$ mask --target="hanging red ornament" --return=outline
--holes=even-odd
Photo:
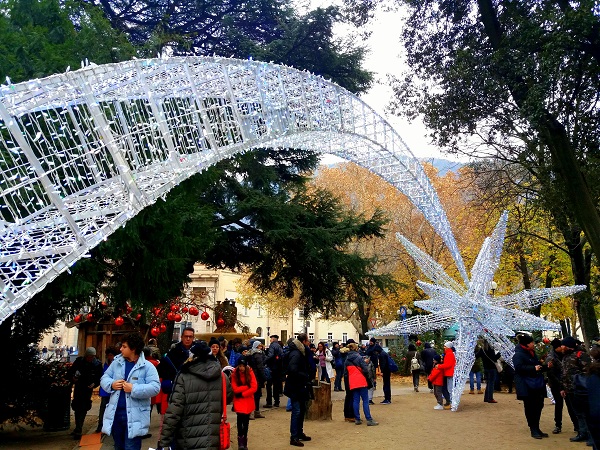
[[[120,326],[122,326],[124,324],[124,320],[122,316],[118,316],[114,321],[115,325]]]
[[[225,323],[225,321],[220,317],[217,321],[217,323],[218,327],[222,327]]]
[[[416,343],[417,346],[419,346],[423,343],[419,340],[417,340]]]
[[[544,344],[546,344],[550,343],[550,339],[546,337],[544,337],[542,341],[543,341]]]
[[[161,323],[159,327],[160,331],[160,333],[163,333],[167,331],[167,327],[166,324],[162,323]]]
[[[138,321],[140,321],[142,317],[142,314],[140,313],[139,312],[136,316],[135,320]]]
[[[207,319],[208,321],[209,315],[205,310],[201,315],[201,319],[206,321]]]
[[[167,315],[167,320],[172,321],[176,320],[175,319],[175,313],[171,312],[170,311]]]
[[[177,313],[174,315],[174,319],[176,322],[180,322],[182,319],[182,318],[181,314]]]
[[[175,313],[179,311],[179,305],[175,304],[173,304],[172,306],[171,304],[170,310]]]
[[[94,320],[93,312],[92,314],[91,312],[87,314],[86,319],[86,320],[90,322]]]
[[[189,310],[190,309],[186,306],[184,306],[181,311],[183,312],[181,313],[187,314]]]
[[[101,303],[100,301],[100,305],[102,308],[106,308],[108,305],[108,303],[106,301],[102,301]]]
[[[74,317],[74,321],[77,323],[81,323],[83,319],[83,316],[80,314],[79,314]]]
[[[151,332],[152,336],[157,337],[160,333],[160,328],[156,327],[155,327],[151,329]]]
[[[199,313],[199,311],[197,307],[193,306],[189,308],[189,313],[193,316],[197,316]]]
[[[133,310],[133,308],[128,304],[126,304],[126,309],[125,307],[127,314],[130,314]]]

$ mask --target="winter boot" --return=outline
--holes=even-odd
[[[238,436],[238,450],[246,450],[246,448],[244,442],[244,436]]]
[[[254,418],[257,419],[261,418],[265,418],[265,416],[261,414],[259,410],[255,410],[254,413]]]

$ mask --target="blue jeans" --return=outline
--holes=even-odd
[[[127,415],[126,410],[118,409],[115,413],[111,433],[113,437],[115,450],[140,450],[142,441],[140,436],[132,439],[128,439],[128,432]]]
[[[453,387],[453,377],[450,377],[444,376],[444,381],[442,387],[443,397],[445,398],[446,404],[446,405],[450,405],[451,403],[451,391]]]
[[[360,402],[362,398],[363,410],[365,417],[368,421],[372,420],[368,400],[368,389],[367,387],[352,389],[353,395],[353,408],[354,412],[355,420],[360,420]]]
[[[292,409],[290,423],[290,434],[292,439],[298,439],[304,434],[303,429],[304,418],[305,416],[306,405],[305,401],[301,401],[292,399]]]
[[[470,372],[469,375],[470,390],[473,391],[474,389],[474,378],[476,378],[477,390],[480,391],[481,389],[481,385],[482,375],[481,371],[477,372]]]
[[[338,368],[336,367],[335,371],[336,373],[334,385],[334,389],[336,389],[339,391],[343,390],[342,389],[341,384],[343,376],[343,367]]]
[[[485,371],[486,383],[486,387],[485,391],[484,400],[486,402],[493,400],[494,389],[497,373],[497,369],[486,369]]]

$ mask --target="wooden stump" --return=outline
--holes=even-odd
[[[313,387],[314,396],[314,400],[309,400],[305,418],[307,420],[332,420],[331,384],[321,383],[319,385]]]

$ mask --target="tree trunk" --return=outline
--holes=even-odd
[[[331,384],[321,382],[318,386],[313,386],[314,400],[309,400],[305,418],[308,420],[332,420]]]

